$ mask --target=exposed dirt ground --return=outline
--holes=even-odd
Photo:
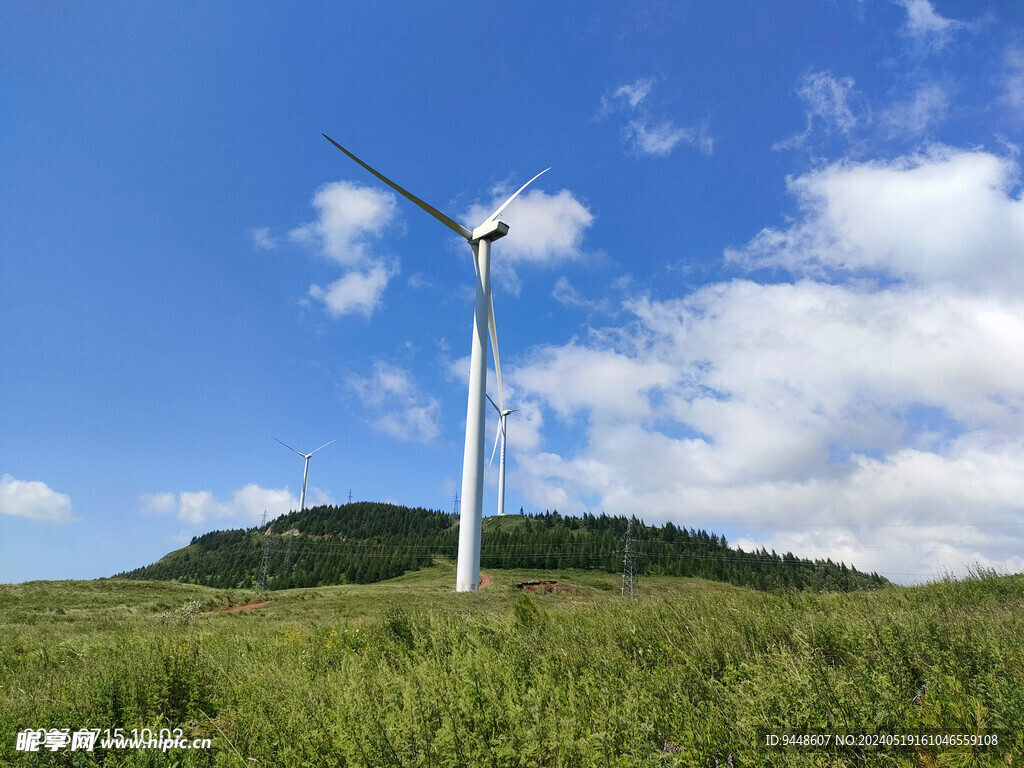
[[[580,590],[574,586],[556,581],[540,581],[538,582],[525,582],[517,585],[519,589],[534,592],[565,592],[573,594],[579,594]]]
[[[232,606],[221,609],[224,612],[232,612],[253,609],[268,604],[269,600],[249,603],[248,604]]]
[[[491,585],[492,581],[491,577],[487,574],[481,572],[480,577],[479,589],[483,589]]]

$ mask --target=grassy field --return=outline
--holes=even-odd
[[[0,765],[210,766],[726,766],[860,766],[1007,766],[1024,760],[1024,577],[992,577],[841,595],[765,594],[700,580],[643,578],[638,599],[631,603],[619,596],[617,577],[594,572],[490,572],[494,584],[478,594],[453,594],[454,566],[442,564],[381,584],[296,590],[265,595],[157,582],[38,582],[0,587]],[[15,751],[17,733],[27,728],[180,728],[187,738],[211,738],[212,749],[198,751],[127,749],[27,753]],[[808,734],[997,735],[999,746],[973,750],[936,744],[901,748],[831,744],[825,749],[768,747],[766,736]],[[526,596],[515,584],[552,577],[573,585],[578,592]],[[225,607],[268,598],[270,603],[252,610],[226,611]]]

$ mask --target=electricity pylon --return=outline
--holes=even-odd
[[[271,539],[269,529],[264,532],[264,542],[263,555],[258,584],[259,590],[264,591],[267,589],[267,573],[271,549]],[[263,516],[261,528],[266,527],[267,513],[265,509]]]
[[[632,518],[628,521],[625,539],[622,590],[621,588],[622,596],[627,597],[631,600],[634,598],[635,580],[635,556],[633,544],[632,529]]]

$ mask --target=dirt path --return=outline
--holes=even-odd
[[[492,582],[491,577],[487,574],[481,572],[480,577],[479,589],[483,589],[491,586]]]
[[[269,603],[269,599],[264,601],[256,602],[241,605],[233,606],[222,609],[222,612],[233,612],[252,609],[263,606]]]

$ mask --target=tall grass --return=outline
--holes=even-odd
[[[451,569],[440,566],[384,584],[273,593],[271,604],[248,613],[181,611],[192,600],[212,608],[256,597],[177,585],[104,582],[36,584],[0,588],[0,764],[39,764],[40,758],[13,751],[16,731],[32,727],[176,727],[213,740],[213,750],[168,756],[136,751],[45,756],[54,764],[225,766],[713,766],[732,758],[734,766],[847,765],[1009,765],[1024,754],[1024,577],[949,579],[924,587],[839,595],[765,594],[690,579],[651,579],[633,604],[618,597],[613,578],[591,573],[563,574],[581,593],[525,596],[513,584],[542,574],[491,572],[496,584],[477,596],[450,593]],[[949,747],[784,749],[766,747],[765,734],[999,733],[1000,747],[975,750]]]

